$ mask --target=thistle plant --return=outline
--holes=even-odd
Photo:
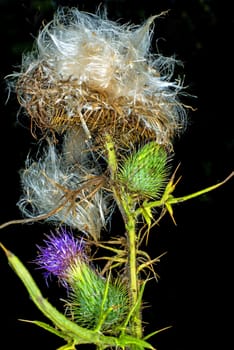
[[[166,57],[152,52],[151,45],[154,21],[163,14],[152,16],[141,25],[121,24],[108,20],[105,11],[94,14],[82,12],[75,8],[58,8],[52,21],[45,25],[39,33],[32,52],[23,55],[21,69],[7,77],[8,87],[16,93],[20,105],[28,118],[31,134],[38,144],[38,151],[35,156],[29,154],[20,173],[22,193],[17,204],[24,218],[3,223],[0,228],[13,224],[41,221],[51,226],[50,232],[38,247],[38,255],[34,258],[35,268],[42,270],[48,287],[53,277],[58,280],[60,288],[65,288],[67,297],[62,310],[56,309],[41,293],[36,283],[24,264],[12,253],[1,244],[11,265],[28,290],[32,300],[50,322],[30,321],[63,339],[65,343],[59,350],[75,349],[81,344],[95,344],[98,349],[115,348],[138,350],[155,348],[150,344],[150,338],[161,330],[156,329],[152,334],[144,334],[142,314],[144,299],[144,289],[148,281],[156,276],[155,265],[161,257],[151,257],[147,251],[147,240],[153,228],[167,212],[175,223],[172,206],[218,188],[232,177],[233,172],[222,182],[188,195],[176,198],[173,193],[179,180],[177,176],[178,166],[173,169],[174,141],[186,128],[188,106],[181,102],[184,92],[183,79],[174,77],[174,68],[178,62],[172,57]],[[114,237],[111,234],[111,221],[115,210],[120,212],[125,230]]]

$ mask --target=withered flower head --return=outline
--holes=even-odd
[[[103,147],[103,136],[107,133],[112,136],[116,144],[121,146],[142,141],[154,140],[160,144],[171,146],[174,136],[184,129],[186,116],[185,108],[178,98],[183,88],[181,80],[173,78],[176,61],[173,57],[166,57],[151,52],[152,25],[154,20],[157,16],[153,16],[140,25],[122,24],[108,20],[106,14],[92,14],[80,11],[76,8],[59,8],[52,21],[43,27],[36,40],[34,50],[23,57],[21,72],[13,75],[13,81],[20,104],[25,108],[31,120],[33,134],[38,136],[37,131],[41,131],[42,135],[50,133],[60,133],[75,126],[82,126],[88,139],[97,147]]]
[[[38,218],[42,218],[46,221],[58,225],[65,224],[84,233],[95,240],[99,239],[101,230],[106,227],[106,223],[110,214],[110,195],[103,190],[103,177],[98,175],[98,170],[94,168],[88,168],[88,165],[93,165],[87,161],[87,167],[78,166],[78,162],[73,164],[67,161],[64,153],[59,154],[54,145],[49,143],[47,147],[43,150],[41,157],[36,161],[29,157],[27,158],[25,167],[21,172],[21,183],[23,192],[20,199],[17,204],[24,216],[34,219]],[[68,153],[67,157],[72,154]]]

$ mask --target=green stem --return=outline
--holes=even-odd
[[[132,319],[131,326],[132,330],[131,334],[137,338],[141,340],[142,335],[141,312],[140,307],[135,307],[139,299],[139,282],[137,270],[137,247],[136,224],[136,218],[134,210],[134,204],[132,200],[130,195],[127,194],[124,188],[119,188],[119,185],[116,186],[116,174],[118,166],[113,142],[111,139],[110,135],[107,135],[106,140],[106,147],[108,155],[108,163],[110,171],[111,179],[113,184],[112,189],[116,202],[122,215],[127,233],[128,241],[128,259],[129,283],[131,306],[134,310],[132,315]]]
[[[122,195],[122,203],[126,216],[126,221],[125,225],[127,233],[128,239],[128,255],[129,253],[128,259],[129,267],[128,265],[129,273],[129,279],[131,299],[131,306],[135,309],[132,318],[132,335],[133,335],[141,340],[142,334],[141,315],[141,311],[140,307],[135,307],[139,299],[139,291],[140,287],[139,284],[139,280],[137,270],[137,246],[136,225],[136,221],[134,212],[134,208],[130,197],[126,194],[126,200]]]
[[[232,172],[229,176],[222,181],[214,185],[210,186],[206,188],[190,194],[180,197],[174,197],[171,193],[174,191],[175,185],[170,182],[168,184],[164,193],[164,194],[160,200],[152,201],[145,201],[143,204],[143,208],[148,210],[157,207],[161,207],[165,205],[168,207],[172,206],[170,205],[181,203],[186,201],[200,196],[204,194],[212,191],[218,188],[223,185],[234,176],[234,172]],[[135,216],[136,218],[140,215],[142,214],[142,207],[139,207],[135,212]]]
[[[183,202],[196,197],[200,196],[204,194],[212,191],[218,188],[227,182],[230,178],[234,176],[234,172],[232,172],[229,176],[222,181],[214,185],[210,186],[206,188],[185,196],[176,198],[175,197],[171,197],[169,200],[169,204],[175,204]]]

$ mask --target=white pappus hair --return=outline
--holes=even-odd
[[[77,229],[97,240],[99,238],[101,229],[106,226],[106,222],[109,211],[108,209],[109,201],[108,197],[102,189],[95,190],[95,186],[83,186],[86,182],[87,178],[76,167],[68,166],[64,161],[62,156],[58,155],[54,145],[49,144],[40,159],[36,162],[27,157],[25,168],[21,173],[21,184],[23,189],[23,193],[17,204],[23,215],[29,218],[36,218],[40,216],[45,216],[45,221],[55,224],[67,224],[72,228]]]
[[[55,14],[53,20],[43,27],[36,40],[34,51],[23,56],[21,71],[17,76],[19,80],[17,90],[20,103],[27,109],[32,119],[46,127],[60,123],[54,116],[56,109],[63,114],[63,125],[76,117],[76,123],[82,113],[90,131],[102,129],[96,125],[101,118],[103,110],[114,111],[124,127],[133,134],[132,129],[137,129],[136,125],[141,124],[141,129],[135,131],[143,134],[147,128],[151,138],[155,138],[157,142],[165,145],[170,144],[174,136],[182,131],[186,124],[186,110],[178,97],[183,91],[183,81],[179,78],[173,80],[174,68],[177,61],[172,57],[166,57],[151,52],[151,46],[153,21],[157,16],[152,16],[141,25],[121,24],[107,19],[105,13],[101,15],[82,12],[75,8],[59,8]],[[111,132],[111,122],[108,118],[108,126],[103,122],[102,128]]]

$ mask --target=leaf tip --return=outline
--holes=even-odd
[[[4,252],[8,259],[12,254],[9,250],[7,250],[5,246],[0,242],[0,246]]]

